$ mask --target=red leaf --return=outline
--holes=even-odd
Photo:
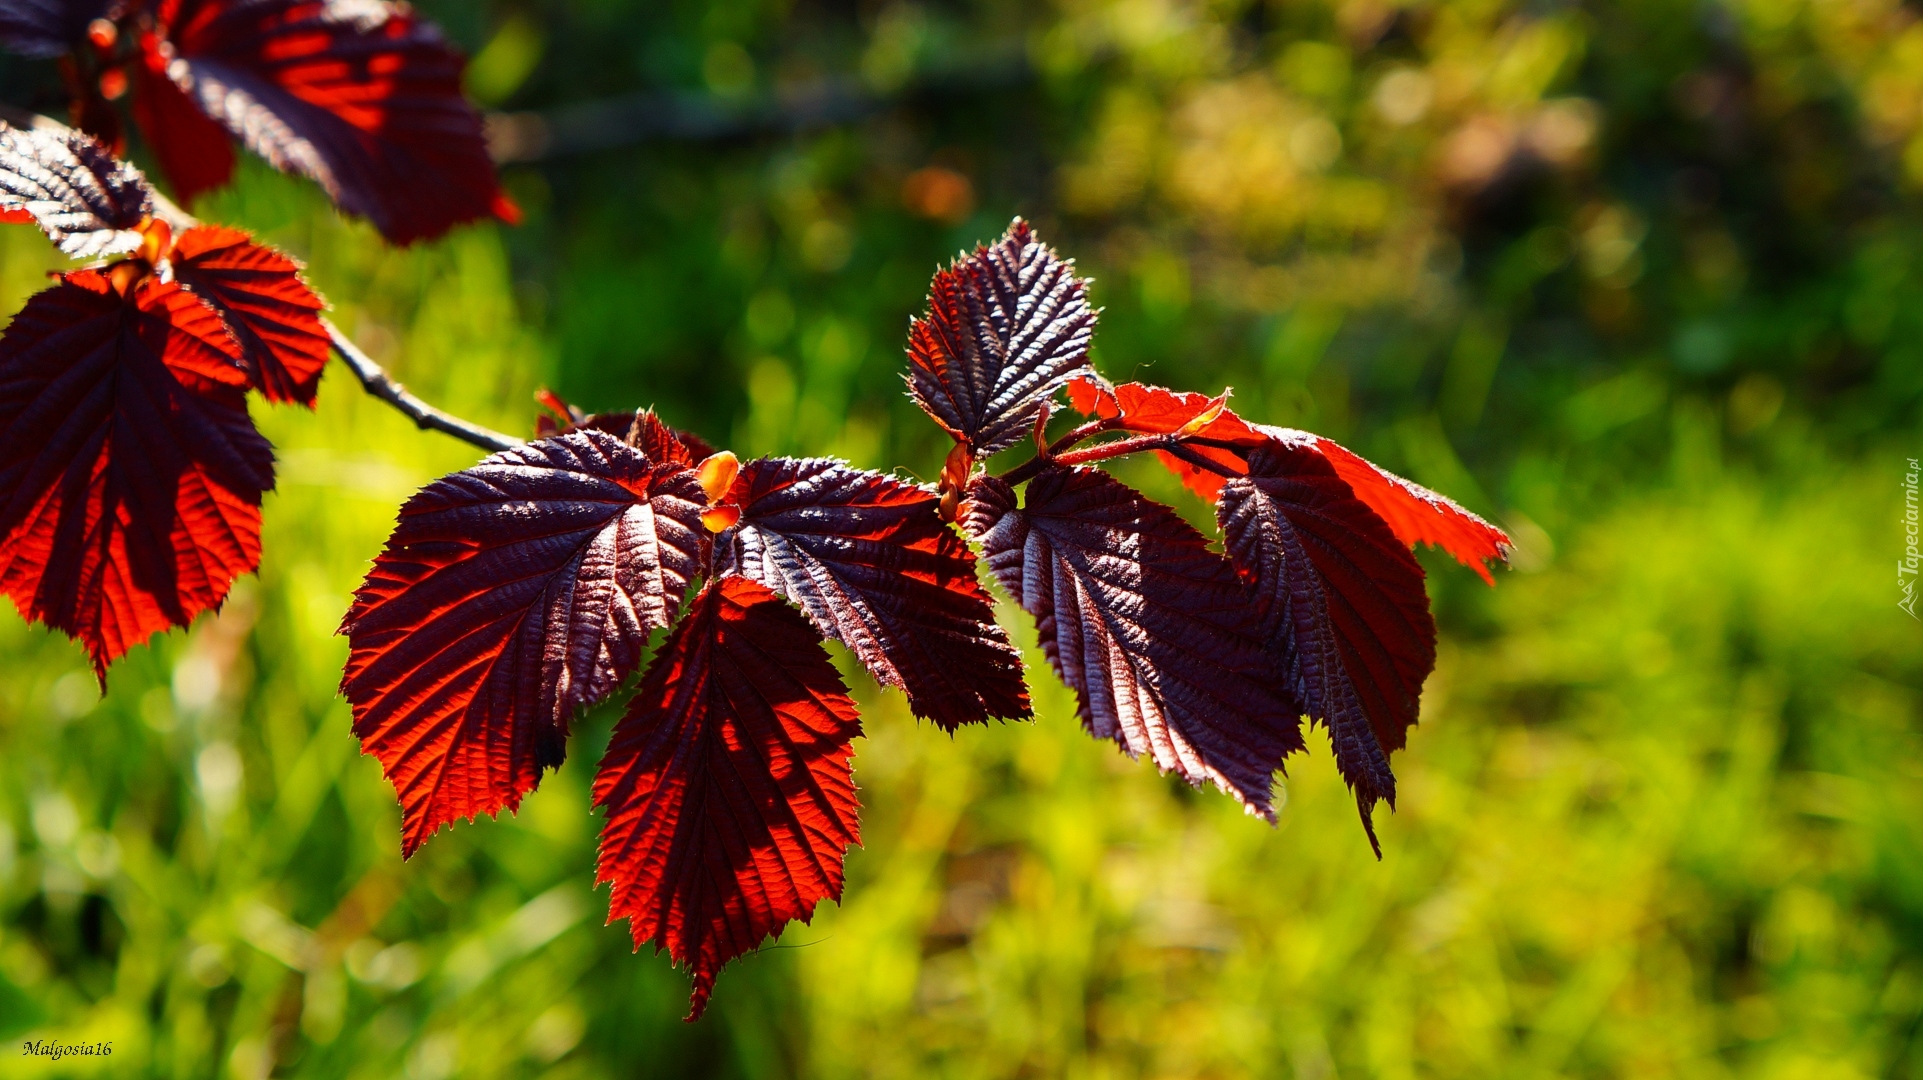
[[[728,500],[743,508],[738,527],[722,541],[727,565],[789,598],[806,612],[823,635],[846,644],[882,684],[903,687],[913,711],[951,732],[964,723],[1031,716],[1019,655],[995,620],[990,600],[979,584],[974,555],[937,514],[937,496],[929,490],[829,459],[762,459],[744,464]]]
[[[253,243],[247,233],[226,227],[202,226],[188,230],[175,243],[171,263],[176,280],[203,298],[223,316],[240,345],[252,384],[270,400],[313,406],[321,374],[330,354],[331,339],[319,315],[326,305],[302,279],[299,265],[277,250]]]
[[[157,631],[183,624],[223,601],[234,578],[258,566],[261,497],[273,486],[271,449],[247,416],[238,351],[215,313],[184,289],[149,277],[124,299],[101,274],[84,270],[32,298],[0,337],[0,444],[11,449],[0,470],[0,585],[28,620],[42,621],[85,643],[103,683],[107,665]]]
[[[463,62],[434,29],[404,5],[368,0],[350,4],[308,0],[162,0],[158,15],[169,77],[210,115],[277,168],[315,178],[343,210],[369,218],[390,241],[402,243],[439,236],[457,223],[514,213],[498,186],[478,114],[460,93]]]
[[[1387,755],[1405,746],[1407,729],[1416,722],[1421,686],[1435,664],[1436,638],[1420,567],[1410,552],[1313,447],[1278,440],[1249,456],[1249,475],[1227,481],[1217,511],[1229,555],[1238,571],[1256,586],[1264,602],[1265,625],[1287,671],[1292,691],[1313,719],[1328,727],[1340,770],[1354,792],[1369,841],[1381,857],[1370,814],[1378,798],[1395,805],[1395,781]]]
[[[396,529],[361,588],[344,624],[351,650],[343,682],[364,751],[379,758],[403,805],[403,852],[410,855],[443,824],[516,807],[546,768],[562,762],[570,717],[576,709],[603,699],[637,665],[649,631],[670,624],[688,585],[705,561],[708,535],[698,520],[705,498],[689,469],[650,461],[608,434],[593,431],[568,434],[503,451],[428,486],[403,505]]]
[[[1448,498],[1380,468],[1330,440],[1312,436],[1316,448],[1363,502],[1386,522],[1400,541],[1412,548],[1418,541],[1441,547],[1464,565],[1474,569],[1491,586],[1495,583],[1486,562],[1506,560],[1512,544],[1504,532]]]
[[[1110,386],[1099,376],[1089,372],[1068,384],[1070,404],[1082,414],[1117,420],[1119,430],[1143,433],[1185,433],[1248,447],[1264,445],[1268,438],[1227,408],[1228,390],[1216,398],[1137,383]],[[1212,502],[1219,494],[1225,477],[1159,450],[1155,454],[1191,491]],[[1245,470],[1241,456],[1229,449],[1190,445],[1189,451],[1215,462],[1237,475]]]
[[[18,54],[39,58],[51,58],[67,52],[85,40],[87,26],[94,19],[106,13],[110,0],[0,0],[0,43]]]
[[[16,128],[0,122],[0,211],[24,211],[69,257],[92,259],[139,249],[142,237],[136,230],[151,212],[151,190],[138,169],[119,161],[88,136],[68,129]]]
[[[729,574],[709,583],[656,656],[625,716],[617,725],[595,781],[594,804],[608,809],[600,847],[597,882],[613,883],[609,920],[626,917],[637,949],[649,940],[693,973],[690,1021],[703,1012],[719,969],[795,919],[808,921],[819,900],[840,898],[846,847],[859,843],[857,797],[850,770],[851,740],[861,733],[855,707],[811,626],[760,584]]]
[[[133,78],[133,116],[180,204],[189,205],[202,193],[224,186],[230,179],[236,164],[233,141],[226,128],[209,118],[168,74],[169,61],[154,34],[142,34],[140,53],[130,65]]]
[[[1272,778],[1287,754],[1302,747],[1298,714],[1265,642],[1255,597],[1223,557],[1209,551],[1206,539],[1174,513],[1096,470],[1051,468],[1027,485],[1025,506],[1016,510],[1014,490],[995,477],[977,477],[962,509],[964,526],[981,542],[996,579],[1037,619],[1043,649],[1057,671],[1078,696],[1082,721],[1096,737],[1113,739],[1133,757],[1148,752],[1162,772],[1176,771],[1195,786],[1208,778],[1252,812],[1273,821]]]
[[[1073,266],[1036,239],[1027,223],[1017,218],[1001,240],[955,261],[931,283],[928,314],[913,322],[908,346],[910,394],[918,404],[978,458],[984,458],[1026,436],[1045,400],[1076,373],[1085,369],[1096,316],[1086,298],[1086,281],[1073,275]]]
[[[1493,585],[1495,581],[1484,563],[1505,560],[1511,543],[1505,533],[1446,497],[1379,468],[1332,441],[1306,432],[1248,423],[1226,407],[1227,390],[1218,399],[1135,383],[1112,386],[1091,371],[1068,383],[1070,405],[1083,414],[1117,420],[1116,429],[1150,434],[1181,431],[1240,448],[1260,448],[1272,439],[1309,448],[1324,456],[1361,501],[1382,518],[1406,546],[1420,542],[1440,546]],[[1157,455],[1192,491],[1212,501],[1218,497],[1225,477],[1158,450]],[[1229,474],[1244,474],[1246,451],[1190,444],[1186,449],[1220,465]]]

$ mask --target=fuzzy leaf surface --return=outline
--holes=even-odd
[[[32,298],[0,337],[0,444],[13,450],[0,467],[0,586],[29,621],[41,621],[83,642],[103,683],[107,665],[157,631],[185,624],[224,600],[234,578],[258,566],[261,495],[273,486],[272,451],[248,417],[238,350],[216,314],[185,289],[149,277],[124,298],[98,273],[81,270]]]
[[[95,140],[77,131],[16,127],[0,122],[0,212],[28,215],[63,253],[77,259],[91,259],[133,251],[141,245],[140,233],[133,231],[152,212],[151,190],[139,170],[116,159]]]
[[[366,217],[393,243],[437,237],[456,224],[494,215],[513,218],[512,206],[500,192],[478,114],[461,94],[462,58],[406,5],[369,0],[161,0],[157,17],[162,36],[154,47],[170,79],[241,141],[280,169],[315,179],[343,210]]]
[[[999,241],[958,258],[935,276],[928,299],[928,312],[912,323],[908,347],[910,392],[916,403],[980,459],[1026,437],[1044,401],[1076,373],[1088,369],[1087,356],[1097,316],[1087,301],[1085,280],[1074,276],[1073,265],[1040,242],[1026,222],[1017,219]]]
[[[1064,682],[1077,692],[1081,719],[1092,734],[1119,743],[1131,756],[1149,755],[1161,771],[1177,773],[1196,786],[1209,779],[1251,812],[1273,821],[1272,782],[1286,755],[1302,747],[1299,713],[1263,636],[1256,598],[1223,557],[1208,550],[1206,539],[1174,513],[1097,470],[1050,468],[1029,483],[1020,509],[1008,484],[989,476],[974,480],[962,509],[963,525],[983,544],[992,573],[1037,621],[1042,648]]]
[[[252,385],[270,400],[313,406],[320,377],[330,354],[331,339],[320,317],[326,303],[305,283],[298,264],[279,251],[253,242],[247,233],[226,227],[200,226],[183,233],[176,241],[171,261],[175,278],[221,313],[239,343]]]
[[[742,507],[739,524],[724,537],[726,564],[797,603],[824,635],[846,644],[882,684],[902,687],[914,712],[951,732],[964,723],[1031,716],[1020,657],[995,619],[991,601],[978,582],[975,557],[961,538],[939,518],[935,492],[829,459],[766,458],[744,463],[728,500]]]
[[[653,661],[624,718],[618,723],[594,784],[594,804],[608,811],[599,851],[598,881],[613,884],[609,919],[627,918],[636,948],[650,941],[692,972],[691,1021],[704,1010],[718,969],[797,918],[807,922],[820,900],[840,898],[845,850],[859,841],[857,796],[851,773],[851,741],[861,733],[857,712],[813,627],[764,585],[727,574],[709,583]]]
[[[378,758],[403,803],[403,852],[410,855],[443,824],[517,807],[545,768],[561,764],[572,713],[605,697],[637,665],[649,631],[668,625],[705,560],[708,537],[699,520],[705,497],[689,469],[656,463],[607,433],[586,430],[506,450],[429,485],[403,505],[395,531],[356,596],[343,628],[351,643],[343,685],[364,751]]]
[[[1381,856],[1370,813],[1378,799],[1394,804],[1396,787],[1388,756],[1405,745],[1407,729],[1416,722],[1421,687],[1436,663],[1436,636],[1421,568],[1410,551],[1314,447],[1278,440],[1249,456],[1249,474],[1226,482],[1217,513],[1231,561],[1262,597],[1265,630],[1288,675],[1290,688],[1313,720],[1328,727],[1339,769],[1354,793],[1370,843]]]

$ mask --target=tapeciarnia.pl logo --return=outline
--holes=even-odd
[[[111,1042],[75,1043],[52,1040],[27,1040],[23,1043],[22,1056],[44,1057],[56,1062],[67,1057],[108,1057],[113,1053]]]
[[[1916,608],[1916,581],[1919,571],[1919,471],[1919,459],[1909,457],[1903,485],[1905,505],[1903,521],[1906,545],[1904,557],[1897,564],[1898,584],[1901,595],[1897,605],[1914,619],[1918,619]]]

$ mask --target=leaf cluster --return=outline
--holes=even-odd
[[[938,485],[918,485],[825,458],[739,460],[667,425],[651,411],[584,416],[552,396],[544,437],[438,481],[410,500],[343,626],[352,647],[344,684],[365,749],[378,757],[403,800],[404,850],[411,854],[441,826],[514,807],[562,757],[572,714],[607,697],[637,669],[650,631],[673,628],[645,669],[597,772],[594,804],[606,810],[597,875],[613,887],[611,914],[694,973],[693,1018],[705,1008],[718,969],[841,892],[844,851],[859,839],[850,743],[861,731],[852,702],[819,641],[842,641],[880,683],[902,688],[913,711],[944,729],[1032,714],[1020,661],[978,580],[977,544],[992,576],[1036,621],[1047,658],[1076,695],[1088,731],[1196,785],[1210,783],[1273,822],[1272,784],[1288,755],[1303,748],[1301,716],[1327,727],[1368,832],[1373,804],[1396,796],[1388,755],[1402,747],[1435,655],[1435,632],[1412,543],[1434,542],[1477,570],[1506,554],[1507,537],[1460,507],[1305,432],[1249,425],[1217,398],[1136,385],[1110,386],[1087,363],[1096,317],[1083,280],[1019,219],[1004,236],[941,271],[908,340],[909,393],[956,441]],[[1227,554],[1179,517],[1094,466],[1145,451],[1160,455],[1217,508]],[[977,462],[1030,436],[1036,456],[997,476]],[[1088,418],[1052,442],[1044,431],[1061,396]]]
[[[919,484],[824,458],[740,460],[646,411],[585,416],[551,394],[538,437],[437,481],[410,498],[341,625],[351,648],[342,684],[363,750],[378,759],[401,800],[405,855],[454,822],[514,809],[565,756],[572,718],[641,675],[594,781],[594,805],[605,810],[597,879],[612,885],[611,915],[693,972],[692,1019],[704,1010],[720,968],[841,892],[845,851],[861,837],[850,759],[861,721],[821,642],[834,639],[942,730],[1032,716],[1021,658],[996,618],[976,562],[1028,613],[1088,732],[1273,822],[1275,777],[1303,743],[1302,717],[1326,727],[1372,846],[1374,805],[1397,795],[1388,756],[1403,746],[1435,657],[1435,630],[1413,544],[1437,544],[1487,578],[1508,537],[1460,507],[1310,433],[1249,423],[1218,397],[1104,380],[1087,359],[1097,320],[1084,279],[1022,221],[938,273],[907,341],[909,395],[955,443],[937,484]],[[181,200],[227,180],[234,141],[321,184],[339,205],[404,243],[489,214],[511,218],[459,85],[460,60],[404,6],[336,0],[89,2],[0,4],[0,42],[36,55],[64,54],[79,132],[50,123],[0,128],[0,217],[38,225],[69,256],[97,260],[33,298],[0,338],[0,437],[13,452],[0,470],[0,586],[24,613],[84,642],[99,676],[135,643],[221,604],[235,578],[259,565],[261,498],[274,484],[272,451],[246,414],[245,393],[310,406],[335,337],[296,262],[236,230],[196,222],[124,162],[116,101],[131,89],[133,120]],[[1223,546],[1096,466],[1141,452],[1155,455],[1215,509]],[[997,475],[982,462],[1028,439],[1034,456]],[[1051,440],[1048,427],[1063,399],[1083,420]]]

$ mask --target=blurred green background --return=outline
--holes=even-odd
[[[461,1077],[1818,1077],[1923,1077],[1923,628],[1897,607],[1904,472],[1923,435],[1923,18],[1901,0],[1275,0],[661,0],[423,3],[475,57],[469,89],[496,111],[526,223],[397,251],[259,163],[196,209],[298,252],[351,335],[426,398],[504,430],[528,432],[539,385],[591,409],[646,406],[742,453],[822,453],[933,477],[946,442],[901,396],[901,341],[937,263],[1025,214],[1095,281],[1102,370],[1210,393],[1230,384],[1245,415],[1324,432],[1506,524],[1519,547],[1497,590],[1427,555],[1443,640],[1375,862],[1319,735],[1291,768],[1280,826],[1271,829],[1084,736],[1068,695],[1030,652],[1037,721],[941,735],[838,655],[866,715],[856,761],[867,845],[849,856],[847,898],[724,973],[706,1019],[685,1026],[686,979],[604,922],[587,785],[616,710],[582,721],[568,761],[514,817],[457,827],[402,864],[393,794],[350,735],[336,624],[407,493],[479,455],[370,401],[336,368],[315,412],[255,407],[280,456],[262,566],[219,615],[132,652],[100,700],[78,646],[0,618],[0,1038],[0,1075]],[[59,260],[31,229],[0,230],[0,300],[13,311]],[[21,1039],[113,1040],[112,1058],[49,1063],[14,1053]],[[56,113],[48,68],[9,60],[0,83]],[[1199,518],[1205,511],[1150,464],[1123,474]]]

